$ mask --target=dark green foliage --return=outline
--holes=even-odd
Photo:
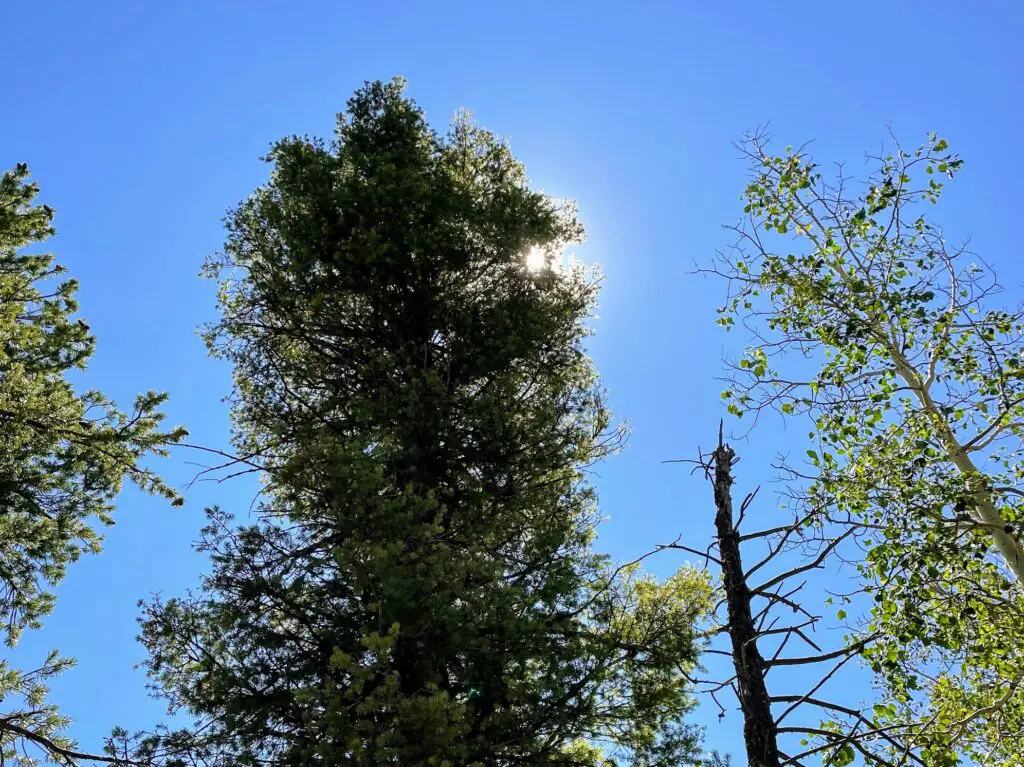
[[[67,566],[85,552],[100,550],[100,536],[93,527],[94,521],[112,525],[113,502],[126,476],[142,488],[180,503],[180,498],[139,462],[148,454],[163,454],[164,446],[182,439],[185,430],[161,431],[159,407],[165,396],[151,392],[138,398],[131,414],[122,413],[97,390],[78,394],[66,378],[70,370],[84,368],[95,346],[87,324],[74,318],[76,281],[55,279],[64,271],[48,254],[25,254],[20,251],[53,235],[51,208],[33,204],[38,190],[24,164],[0,176],[0,511],[0,615],[8,645],[14,645],[25,628],[37,628],[55,601],[49,589],[63,578]],[[0,697],[9,707],[0,717],[0,759],[5,763],[32,764],[37,753],[66,760],[73,745],[58,734],[66,722],[45,699],[45,680],[72,664],[53,653],[39,670],[24,673],[0,662]]]
[[[599,512],[583,470],[617,445],[597,376],[582,347],[599,280],[591,269],[555,266],[555,256],[583,235],[573,209],[532,191],[506,146],[462,117],[445,137],[431,131],[399,82],[369,84],[351,100],[334,144],[294,137],[272,147],[272,180],[232,213],[225,252],[207,265],[220,284],[221,319],[206,334],[213,352],[234,364],[236,444],[240,456],[266,479],[257,523],[236,529],[228,516],[214,510],[201,547],[213,557],[213,570],[196,596],[147,605],[142,623],[151,676],[172,702],[200,718],[200,729],[147,740],[143,757],[185,751],[184,762],[248,765],[598,765],[618,754],[638,765],[681,764],[695,758],[696,734],[680,721],[691,705],[683,673],[696,657],[694,625],[708,607],[709,585],[689,569],[660,585],[630,567],[615,571],[590,549]],[[525,253],[547,253],[546,266],[527,270]]]

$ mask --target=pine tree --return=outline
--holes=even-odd
[[[271,181],[232,212],[225,251],[207,266],[220,285],[221,320],[207,330],[210,348],[234,365],[236,445],[240,459],[266,480],[256,523],[236,528],[228,515],[214,509],[201,548],[212,555],[212,572],[191,597],[147,604],[142,621],[150,673],[171,703],[198,717],[198,728],[147,740],[142,756],[187,752],[180,762],[243,765],[595,765],[620,752],[638,765],[681,764],[695,758],[698,734],[682,720],[692,704],[684,675],[696,656],[695,624],[707,609],[709,585],[689,569],[659,584],[630,565],[617,570],[591,549],[599,510],[584,469],[617,445],[596,372],[583,347],[599,279],[580,264],[559,268],[554,256],[583,235],[573,208],[529,189],[523,169],[504,144],[462,115],[446,135],[436,134],[398,82],[369,84],[352,98],[333,143],[294,137],[273,145]]]
[[[185,430],[162,431],[159,407],[165,396],[151,392],[137,398],[132,414],[124,413],[98,391],[77,393],[68,379],[69,371],[85,368],[95,344],[86,322],[74,318],[76,281],[58,278],[64,271],[50,255],[21,252],[53,234],[51,208],[33,203],[39,191],[24,164],[0,176],[0,617],[9,647],[15,645],[25,628],[38,628],[55,603],[51,589],[64,577],[67,567],[83,553],[99,551],[101,538],[93,523],[112,524],[113,503],[126,477],[142,488],[180,503],[181,498],[140,462],[146,455],[163,454],[165,446],[181,439]],[[53,652],[38,669],[25,673],[0,660],[0,697],[5,707],[0,716],[0,761],[6,764],[34,764],[40,757],[68,764],[88,755],[77,753],[75,744],[60,733],[68,722],[46,698],[46,681],[73,663]]]

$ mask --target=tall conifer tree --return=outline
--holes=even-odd
[[[215,509],[201,547],[212,554],[213,571],[192,597],[148,604],[142,622],[151,674],[172,702],[200,718],[199,728],[149,740],[142,753],[186,752],[182,760],[235,765],[597,765],[614,751],[639,765],[680,764],[695,758],[697,734],[681,720],[691,706],[684,674],[696,656],[694,625],[708,605],[709,585],[689,569],[660,584],[629,567],[615,570],[591,549],[599,511],[584,469],[618,444],[595,370],[583,347],[599,281],[592,269],[557,266],[556,255],[583,236],[574,209],[529,189],[522,167],[498,139],[460,117],[445,136],[433,132],[397,82],[369,84],[352,98],[333,143],[303,138],[283,139],[270,151],[271,179],[230,215],[227,247],[207,267],[220,284],[221,319],[207,333],[212,351],[234,364],[236,445],[240,458],[266,479],[257,522],[240,528]]]

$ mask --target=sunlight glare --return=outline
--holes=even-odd
[[[529,271],[536,272],[544,268],[546,264],[546,254],[541,248],[534,246],[529,249],[526,255],[526,266]]]

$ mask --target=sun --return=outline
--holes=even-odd
[[[546,265],[546,253],[539,247],[533,246],[527,251],[525,259],[526,266],[529,271],[534,272],[542,270]]]

